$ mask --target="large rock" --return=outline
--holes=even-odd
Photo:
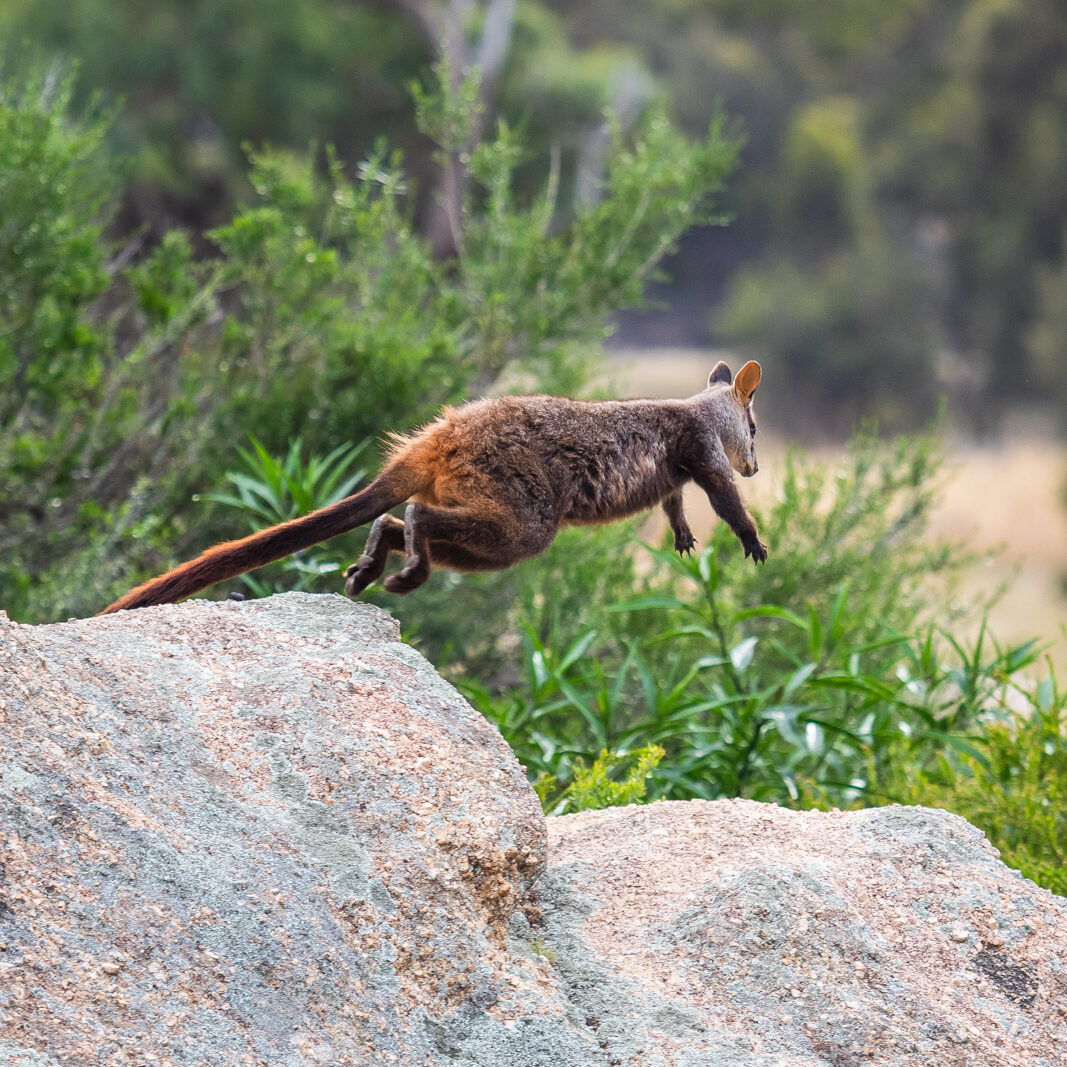
[[[797,813],[745,802],[662,804],[544,821],[521,770],[496,733],[408,647],[384,612],[340,599],[293,594],[247,604],[193,602],[46,627],[0,626],[0,1065],[75,1067],[88,1064],[529,1067],[958,1065],[1067,1064],[1067,914],[1064,903],[1003,867],[977,830],[945,813],[897,808],[846,814]]]
[[[609,1063],[698,1067],[905,1067],[1064,1067],[1067,1063],[1067,903],[1006,868],[980,832],[955,815],[930,809],[893,807],[845,813],[797,812],[748,801],[693,802],[588,812],[549,821],[549,868],[536,890],[543,899],[544,942],[551,946],[569,998],[610,1051]]]

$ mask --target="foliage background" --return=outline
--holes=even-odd
[[[124,232],[143,226],[156,238],[177,224],[198,234],[227,220],[249,193],[244,145],[306,149],[308,143],[331,144],[350,166],[370,153],[379,136],[406,153],[420,228],[442,249],[451,242],[437,202],[444,181],[432,165],[432,147],[417,129],[407,85],[435,56],[483,66],[483,124],[500,114],[523,134],[521,170],[534,185],[556,152],[564,203],[595,195],[589,181],[605,148],[601,109],[608,104],[627,122],[653,96],[665,99],[681,129],[700,137],[717,100],[744,125],[743,180],[732,185],[725,206],[736,218],[726,234],[690,231],[661,290],[670,312],[622,319],[624,341],[635,344],[744,344],[768,358],[800,403],[774,405],[775,421],[798,431],[846,434],[858,417],[875,415],[886,428],[921,428],[945,393],[954,420],[988,433],[1020,402],[1062,427],[1067,397],[1067,251],[1065,225],[1067,11],[1053,0],[925,0],[800,4],[787,0],[643,0],[623,6],[601,0],[309,0],[298,8],[278,2],[161,0],[148,6],[126,0],[2,0],[0,38],[7,42],[9,72],[30,54],[47,63],[78,64],[77,98],[98,91],[122,106],[107,138],[129,167],[117,206]]]
[[[773,366],[776,389],[760,395],[766,422],[805,438],[854,442],[828,467],[795,452],[760,524],[785,565],[748,570],[721,528],[693,562],[636,542],[633,526],[565,533],[543,558],[498,576],[437,575],[416,600],[389,601],[408,635],[502,728],[553,810],[661,797],[745,795],[791,804],[942,803],[977,821],[1021,870],[1064,893],[1064,690],[1036,640],[1000,645],[981,621],[989,604],[959,594],[967,549],[931,538],[927,524],[943,461],[938,435],[920,435],[943,403],[941,426],[988,437],[1020,411],[1060,432],[1067,405],[1066,11],[1050,0],[893,0],[846,3],[522,0],[309,0],[305,4],[104,0],[0,0],[4,54],[0,112],[0,602],[15,618],[39,622],[94,611],[119,591],[214,541],[330,502],[374,473],[379,435],[425,422],[442,405],[490,390],[590,391],[604,345],[730,345]],[[360,546],[352,536],[235,583],[255,596],[283,588],[331,589]],[[897,439],[855,429],[871,418]]]

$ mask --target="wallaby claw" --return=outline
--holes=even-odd
[[[755,544],[745,544],[745,558],[752,557],[754,564],[765,563],[768,555],[767,546],[756,538]]]
[[[352,564],[344,572],[346,578],[350,577],[358,570],[363,567],[367,567],[375,562],[375,558],[367,554],[363,554]]]
[[[697,542],[690,531],[684,531],[675,534],[674,543],[675,550],[680,554],[685,555],[692,554]]]
[[[359,596],[370,583],[372,579],[368,576],[360,575],[358,571],[354,568],[350,568],[346,573],[345,592],[348,596],[353,597]]]
[[[358,596],[379,577],[384,568],[384,562],[380,563],[372,556],[365,554],[345,570],[345,593],[352,598]]]
[[[399,573],[390,576],[385,580],[384,587],[388,592],[396,594],[405,594],[422,585],[429,576],[429,567],[417,565],[413,567],[406,566]]]

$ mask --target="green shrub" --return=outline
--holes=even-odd
[[[252,451],[238,448],[246,470],[226,472],[233,491],[205,494],[204,500],[237,509],[246,517],[251,532],[284,522],[337,502],[349,495],[366,479],[366,469],[357,465],[368,443],[342,445],[324,457],[311,456],[305,461],[301,439],[295,439],[282,459],[271,456],[259,440],[252,435]],[[315,591],[320,587],[319,579],[327,575],[335,577],[342,566],[334,550],[325,546],[314,546],[239,578],[251,595],[259,597],[290,590]]]
[[[933,435],[887,443],[862,435],[834,469],[790,453],[780,496],[760,522],[774,553],[758,570],[743,558],[730,531],[718,525],[709,545],[692,560],[646,545],[639,561],[631,525],[564,531],[545,555],[501,574],[461,576],[439,571],[417,597],[381,601],[404,621],[406,636],[432,657],[497,726],[523,763],[547,810],[558,813],[666,798],[745,796],[794,806],[847,807],[896,801],[949,807],[987,832],[1009,863],[1056,892],[1067,888],[1063,841],[1067,839],[1067,697],[1052,673],[1037,685],[1028,679],[1037,655],[1034,641],[1002,648],[980,627],[974,642],[959,642],[940,627],[964,619],[945,614],[942,593],[969,558],[955,546],[927,542],[924,535],[941,458]],[[304,462],[298,446],[274,460],[257,443],[255,452],[243,451],[247,472],[227,476],[238,492],[215,497],[245,512],[254,528],[329,503],[358,480],[352,452]],[[336,542],[275,565],[248,582],[257,594],[281,588],[333,588],[352,554]],[[519,649],[509,638],[523,632]]]
[[[138,256],[139,238],[115,255],[103,233],[112,163],[101,150],[106,118],[71,111],[69,84],[44,80],[0,93],[0,185],[5,207],[0,233],[0,476],[3,524],[0,600],[15,617],[39,620],[97,609],[125,587],[232,532],[222,508],[206,511],[192,499],[197,490],[217,490],[235,463],[235,441],[255,433],[268,455],[284,455],[298,438],[313,456],[426,421],[443,405],[490,388],[503,375],[528,387],[571,392],[583,381],[615,310],[638,303],[659,262],[689,226],[716,219],[711,202],[733,164],[737,146],[717,121],[703,142],[690,142],[654,107],[628,136],[616,132],[599,201],[565,217],[557,208],[558,174],[551,170],[531,196],[517,193],[523,144],[504,124],[479,143],[473,121],[479,86],[473,77],[454,87],[445,69],[416,95],[422,131],[464,172],[463,195],[452,205],[457,257],[441,262],[416,227],[414,201],[400,155],[381,148],[351,172],[333,153],[252,152],[250,178],[257,200],[208,235],[165,234],[154,248]]]
[[[524,154],[521,139],[502,122],[483,142],[474,137],[479,87],[474,74],[454,88],[444,65],[428,88],[415,89],[419,130],[438,146],[441,164],[456,168],[455,158],[467,159],[462,196],[450,209],[457,257],[441,263],[414,224],[414,206],[400,156],[382,149],[360,165],[353,180],[330,152],[323,177],[313,157],[274,150],[252,153],[251,181],[260,201],[211,234],[223,253],[229,290],[221,339],[226,397],[217,417],[253,431],[275,452],[297,435],[314,451],[423,423],[441,406],[490,389],[507,369],[515,379],[541,390],[573,392],[584,382],[589,360],[582,358],[606,336],[612,311],[637,305],[658,264],[688,227],[717,220],[711,201],[734,164],[737,146],[717,120],[704,143],[691,143],[674,128],[661,110],[653,109],[628,137],[616,133],[600,201],[559,224],[557,175],[549,173],[533,195],[519,196],[515,174]]]
[[[48,584],[47,600],[61,612],[71,598],[69,590],[85,583],[108,552],[104,546],[81,557],[77,550],[91,539],[105,537],[109,527],[139,528],[146,515],[134,480],[126,481],[129,495],[121,505],[109,498],[108,485],[123,477],[129,439],[137,436],[141,423],[137,395],[152,367],[113,344],[113,328],[103,307],[103,296],[114,278],[103,230],[108,220],[112,180],[102,146],[110,117],[95,106],[77,112],[71,107],[72,83],[49,71],[18,85],[8,81],[0,85],[0,356],[0,603],[13,615],[33,615],[34,594]]]
[[[945,631],[968,623],[964,604],[947,613],[954,576],[972,559],[956,546],[927,541],[925,531],[941,458],[934,436],[882,443],[864,435],[835,470],[790,454],[782,493],[759,523],[772,552],[766,566],[752,568],[721,523],[707,548],[689,560],[666,548],[647,548],[652,564],[608,589],[580,615],[586,628],[543,637],[530,627],[524,632],[519,679],[496,686],[460,678],[461,689],[500,728],[552,810],[565,810],[601,760],[593,780],[601,781],[612,761],[634,761],[653,745],[664,753],[647,771],[647,796],[674,799],[742,796],[798,807],[856,807],[893,801],[948,806],[986,831],[1008,861],[1045,886],[1062,892],[1064,872],[1065,696],[1052,676],[1037,684],[1029,680],[1037,655],[1034,641],[1002,648],[981,627],[975,640],[965,643]]]
[[[551,775],[543,775],[534,783],[543,806],[553,815],[641,803],[646,799],[648,778],[665,754],[664,750],[654,744],[635,752],[619,755],[603,750],[589,767],[578,757],[573,766],[573,782],[563,790],[556,790],[557,783]]]
[[[951,731],[954,742],[920,763],[915,759],[913,738],[897,738],[878,772],[886,795],[901,802],[943,807],[964,817],[984,831],[999,850],[1004,861],[1051,891],[1067,896],[1067,691],[1060,686],[1050,661],[1047,675],[1038,682],[1021,674],[1018,666],[999,652],[976,668],[972,651],[968,667],[941,676],[949,688],[949,700],[943,701],[936,722]],[[957,722],[962,707],[971,727],[963,731]]]
[[[717,525],[709,546],[693,558],[682,558],[669,549],[648,549],[653,566],[617,573],[618,580],[591,591],[565,631],[526,626],[520,683],[493,688],[461,680],[469,695],[498,725],[534,777],[544,772],[567,784],[575,757],[591,764],[603,749],[619,754],[657,743],[667,754],[653,775],[654,795],[711,797],[741,795],[796,804],[804,796],[827,795],[847,804],[864,791],[869,745],[883,745],[899,728],[898,683],[892,673],[909,636],[926,625],[940,602],[938,587],[969,559],[951,547],[923,540],[941,455],[935,437],[904,439],[886,446],[864,435],[854,442],[849,458],[832,470],[790,454],[780,497],[759,523],[773,554],[765,567],[753,568],[724,524]],[[599,567],[597,554],[588,552],[577,573]]]

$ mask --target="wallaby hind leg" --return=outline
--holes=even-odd
[[[506,569],[509,564],[498,559],[488,559],[469,550],[443,540],[435,540],[430,542],[431,561],[434,566],[457,571],[472,572]]]
[[[404,523],[390,514],[384,514],[377,519],[371,529],[362,555],[345,572],[346,581],[345,590],[349,596],[357,596],[373,582],[379,579],[384,572],[390,551],[402,552],[404,548]]]
[[[385,580],[385,588],[392,593],[407,593],[424,583],[429,576],[433,560],[465,570],[503,569],[517,561],[539,553],[550,544],[556,531],[555,524],[534,517],[525,522],[520,516],[511,524],[480,514],[470,509],[445,509],[422,504],[409,504],[405,512],[404,537],[408,558],[403,570]]]

